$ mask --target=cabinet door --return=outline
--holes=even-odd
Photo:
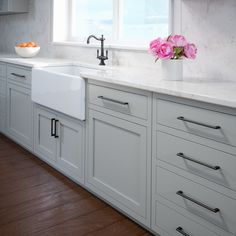
[[[150,158],[149,155],[147,138],[148,132],[146,127],[116,118],[115,117],[91,110],[89,112],[89,127],[88,150],[88,164],[87,183],[88,187],[119,208],[144,224],[149,225],[149,187],[150,183],[149,179],[150,171],[148,171]]]
[[[6,83],[5,81],[1,79],[1,76],[0,78],[0,132],[5,133],[6,127]]]
[[[57,127],[58,136],[57,149],[57,159],[59,166],[64,172],[80,182],[84,183],[84,126],[82,122],[76,121],[69,118],[64,118],[61,116],[59,116]]]
[[[0,94],[0,132],[5,133],[6,129],[6,98],[5,96]]]
[[[54,161],[52,162],[56,161],[56,139],[52,136],[51,136],[52,126],[53,125],[52,120],[56,118],[55,114],[52,113],[37,106],[36,106],[34,110],[34,151],[44,159],[49,162]]]
[[[32,150],[33,146],[33,130],[32,121],[33,115],[32,110],[31,93],[29,89],[23,88],[13,84],[8,83],[7,88],[7,134],[22,145],[31,150]]]

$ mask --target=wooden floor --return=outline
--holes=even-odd
[[[0,236],[47,236],[52,235],[59,236],[63,235],[70,236],[90,235],[109,236],[133,236],[136,235],[145,236],[152,235],[105,203],[74,183],[64,176],[41,161],[37,158],[0,134]]]

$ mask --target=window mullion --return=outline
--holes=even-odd
[[[67,33],[67,39],[71,40],[72,38],[72,9],[73,3],[72,1],[74,0],[68,0],[68,3],[67,8],[68,6],[67,13],[67,26],[68,24]]]
[[[120,18],[119,20],[119,0],[113,0],[113,39],[116,43],[118,41],[119,37],[119,26],[120,28],[119,24],[120,26],[119,22]]]

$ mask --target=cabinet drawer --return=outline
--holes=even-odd
[[[25,85],[25,86],[29,87],[31,83],[31,71],[27,70],[26,69],[12,66],[8,66],[7,69],[7,78],[16,82],[21,85]]]
[[[162,229],[168,233],[169,234],[165,234],[170,236],[174,235],[178,236],[185,235],[184,233],[185,233],[190,236],[216,236],[216,234],[210,231],[206,228],[189,219],[166,206],[156,201],[155,208],[155,220],[154,224]],[[158,228],[157,229],[156,228],[158,234]]]
[[[156,146],[157,154],[157,158],[170,164],[174,165],[187,171],[194,174],[198,175],[211,181],[224,186],[232,189],[236,191],[236,173],[235,169],[236,163],[236,156],[225,153],[193,142],[158,131],[157,132],[157,142]],[[172,148],[165,148],[169,146]]]
[[[225,114],[191,106],[180,104],[173,102],[157,99],[157,123],[187,132],[200,136],[214,140],[234,146],[236,146],[236,117],[232,115]]]
[[[159,167],[156,167],[156,192],[163,197],[183,208],[192,214],[200,218],[208,223],[212,224],[221,228],[226,231],[236,234],[236,201],[219,193],[205,187],[176,174]]]
[[[3,77],[4,80],[6,76],[6,65],[2,64],[0,64],[0,77]]]
[[[89,97],[89,103],[108,109],[121,113],[122,113],[140,118],[146,120],[148,119],[148,96],[122,91],[110,88],[90,84],[88,85]]]

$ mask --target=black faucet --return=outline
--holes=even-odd
[[[100,61],[100,64],[99,65],[105,66],[105,60],[108,60],[108,50],[106,50],[106,55],[105,57],[104,50],[104,44],[105,38],[104,38],[102,34],[101,37],[102,38],[97,38],[96,36],[92,35],[90,35],[87,40],[87,44],[91,43],[90,42],[90,39],[93,38],[99,41],[101,41],[101,52],[99,56],[99,50],[97,50],[97,57]]]

